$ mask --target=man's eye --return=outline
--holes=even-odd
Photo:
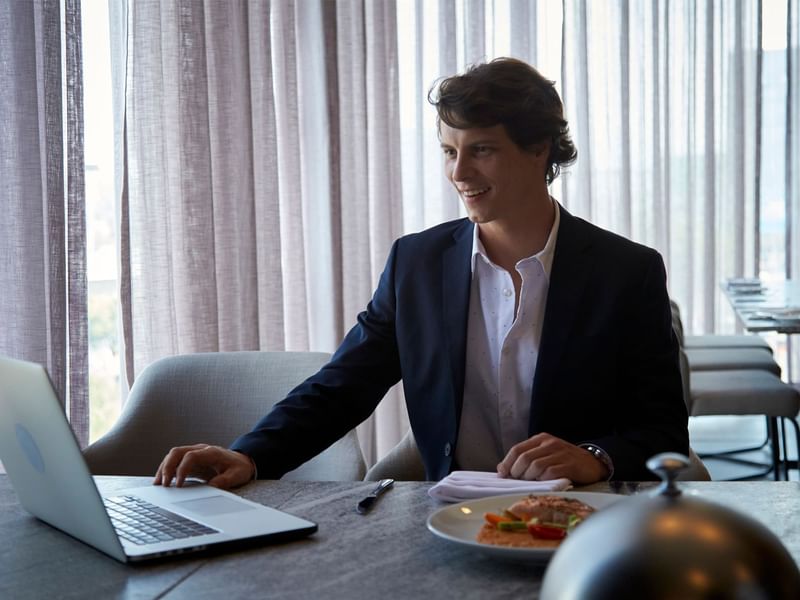
[[[453,158],[457,155],[456,154],[455,150],[451,148],[444,148],[443,151],[444,156],[448,158]]]
[[[491,152],[491,148],[487,146],[477,146],[473,149],[477,155],[485,155]]]

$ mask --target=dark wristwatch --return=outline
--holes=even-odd
[[[583,443],[578,446],[588,451],[607,468],[609,473],[608,478],[610,480],[614,472],[614,466],[611,458],[606,451],[592,443]]]

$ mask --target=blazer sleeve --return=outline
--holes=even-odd
[[[396,298],[394,287],[398,242],[394,243],[373,297],[328,363],[318,372],[296,387],[247,433],[233,442],[231,449],[245,453],[255,461],[259,478],[276,479],[320,453],[369,416],[391,386],[400,380],[400,368],[395,330]]]
[[[614,478],[622,480],[651,480],[655,477],[646,467],[646,461],[655,454],[662,452],[680,452],[688,455],[689,444],[687,423],[688,416],[684,398],[679,362],[679,345],[673,329],[663,261],[657,252],[652,251],[637,295],[632,298],[624,324],[618,324],[624,331],[621,346],[623,350],[618,366],[620,378],[627,383],[615,399],[608,399],[613,406],[614,434],[587,440],[606,450],[614,462]]]

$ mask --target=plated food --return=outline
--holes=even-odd
[[[427,519],[427,527],[435,536],[466,550],[475,551],[496,559],[541,564],[549,560],[557,548],[557,543],[544,546],[506,546],[477,542],[477,535],[486,522],[485,513],[501,513],[516,502],[534,496],[550,496],[578,500],[598,511],[627,498],[623,495],[609,493],[574,491],[565,492],[553,492],[500,495],[470,500],[459,503],[446,505],[433,512]]]
[[[479,543],[499,546],[529,548],[555,548],[576,527],[595,511],[593,507],[577,499],[558,495],[530,495],[497,512],[485,512],[484,517],[485,523],[478,532],[476,539]]]

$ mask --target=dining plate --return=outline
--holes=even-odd
[[[430,515],[427,521],[427,527],[435,535],[445,540],[499,559],[542,563],[548,561],[557,548],[519,548],[489,545],[477,542],[476,537],[484,522],[484,513],[489,512],[500,513],[517,501],[530,496],[559,496],[577,499],[599,510],[626,498],[626,496],[608,493],[564,491],[566,492],[546,492],[527,494],[501,495],[466,501],[441,508]]]

